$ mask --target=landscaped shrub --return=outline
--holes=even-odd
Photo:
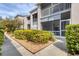
[[[2,30],[0,30],[0,45],[2,45],[4,36],[4,34]]]
[[[54,40],[53,41],[55,40],[54,36],[51,32],[39,30],[18,30],[14,31],[15,38],[20,39],[28,39],[26,40],[38,43],[46,43],[50,40]]]
[[[22,30],[18,30],[14,32],[16,36],[14,36],[18,39],[25,39],[21,37],[25,36],[23,35],[23,31]]]
[[[4,35],[3,31],[1,29],[0,31],[0,56],[1,54],[1,47],[3,43]]]
[[[69,53],[74,55],[75,54],[79,54],[79,24],[75,25],[70,25],[66,26],[66,36],[67,48]]]

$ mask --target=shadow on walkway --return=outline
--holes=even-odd
[[[2,48],[2,56],[21,56],[21,55],[13,45],[11,42],[11,40],[9,40],[9,39],[5,37],[4,42]]]
[[[65,52],[67,52],[66,44],[66,40],[64,39],[59,39],[57,40],[61,40],[56,43],[53,45],[60,49],[64,51]]]

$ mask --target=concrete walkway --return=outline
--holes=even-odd
[[[13,45],[9,39],[5,37],[3,46],[2,47],[2,56],[21,56],[21,55]]]
[[[65,43],[63,41],[59,40],[58,39],[58,43],[57,41],[54,45],[52,44],[41,51],[38,52],[34,55],[45,56],[67,56]]]
[[[22,54],[23,56],[66,56],[67,55],[67,51],[66,51],[67,49],[66,49],[65,39],[60,39],[58,38],[57,42],[55,44],[52,44],[42,50],[36,53],[36,54],[33,54],[27,50],[25,48],[15,41],[16,41],[10,38],[9,36],[6,35],[9,39],[5,40],[4,45],[3,45],[3,55],[6,55],[6,56],[8,55],[11,56],[11,55],[13,56],[16,55],[16,56],[21,56]],[[10,46],[8,47],[8,46]],[[17,50],[19,50],[17,51]],[[11,42],[12,42],[12,43]],[[19,52],[18,51],[19,51]]]

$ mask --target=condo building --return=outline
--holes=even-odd
[[[27,21],[26,16],[18,15],[14,17],[16,18],[15,19],[20,21],[23,25],[20,26],[20,29],[27,29]]]
[[[65,32],[66,30],[65,29],[66,25],[71,24],[79,24],[79,4],[77,3],[40,3],[36,4],[37,6],[37,8],[33,9],[35,10],[30,11],[29,19],[27,16],[27,20],[29,20],[28,24],[29,23],[27,26],[27,29],[31,29],[46,30],[52,32],[57,36],[61,36],[61,37],[65,36]]]

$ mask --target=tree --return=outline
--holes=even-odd
[[[10,32],[12,32],[16,30],[16,29],[20,29],[20,27],[22,24],[22,22],[17,19],[12,20],[10,19],[5,19],[7,20],[2,20],[2,24],[5,30],[5,31]]]
[[[20,26],[24,24],[23,23],[19,18],[14,18],[16,19],[12,21],[15,23],[16,28],[19,29],[22,27]],[[17,25],[18,26],[16,26],[16,25]]]

